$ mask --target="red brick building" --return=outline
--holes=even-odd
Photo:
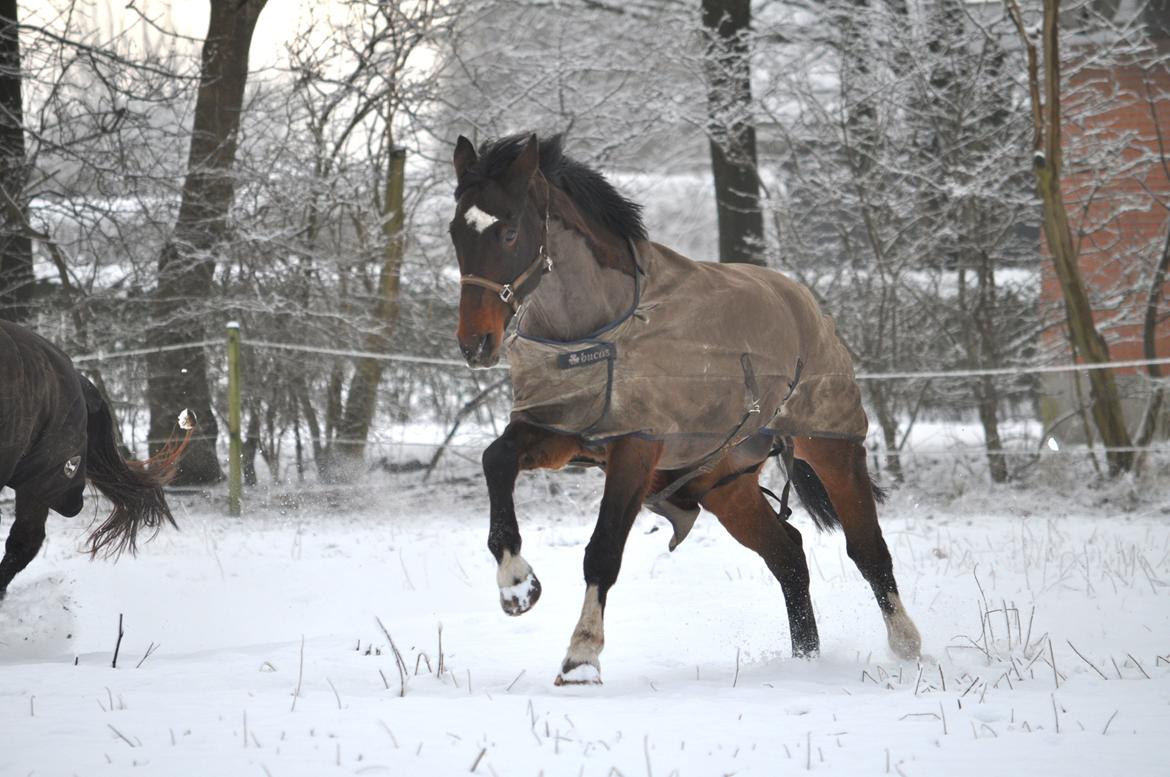
[[[1170,42],[1162,42],[1160,61],[1130,59],[1107,65],[1067,65],[1063,87],[1064,128],[1064,192],[1074,239],[1080,247],[1080,266],[1100,330],[1109,345],[1112,361],[1143,359],[1143,325],[1152,274],[1170,241],[1170,64],[1166,63]],[[1042,263],[1041,299],[1054,321],[1044,334],[1048,346],[1067,351],[1062,298],[1050,260]],[[1131,432],[1135,432],[1150,388],[1144,368],[1120,368],[1116,372]],[[1045,381],[1044,417],[1047,426],[1075,406],[1072,375],[1057,375]],[[1162,285],[1156,344],[1157,356],[1170,358],[1170,285]],[[1081,424],[1077,421],[1059,430],[1058,439],[1080,437]],[[1082,383],[1083,397],[1089,397],[1087,383]]]

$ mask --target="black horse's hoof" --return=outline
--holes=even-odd
[[[508,587],[500,589],[500,600],[501,606],[505,613],[511,616],[518,616],[527,612],[536,604],[540,597],[542,589],[539,581],[535,575],[530,572],[525,578]]]

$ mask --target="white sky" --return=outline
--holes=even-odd
[[[95,44],[128,32],[136,42],[158,42],[165,36],[141,21],[143,16],[152,20],[160,27],[194,39],[191,45],[197,49],[206,33],[210,7],[210,0],[74,0],[75,28],[85,29],[95,36]],[[269,0],[261,13],[250,53],[250,66],[256,70],[283,61],[286,43],[305,25],[314,11],[320,16],[326,14],[331,4],[326,0]],[[62,11],[69,7],[69,0],[27,0],[18,4],[18,11],[25,23],[43,25],[59,30],[63,27]]]

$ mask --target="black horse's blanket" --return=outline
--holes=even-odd
[[[87,427],[89,409],[100,407],[100,396],[93,384],[77,373],[69,357],[45,339],[22,327],[6,321],[0,321],[0,487],[7,486],[44,504],[62,515],[73,516],[82,510],[86,468]]]

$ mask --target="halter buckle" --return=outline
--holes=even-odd
[[[553,269],[553,262],[552,258],[545,250],[542,245],[541,252],[544,257],[544,267],[546,272],[551,272]]]
[[[515,294],[511,284],[504,284],[501,288],[498,295],[501,300],[506,304],[510,304],[514,298]]]

